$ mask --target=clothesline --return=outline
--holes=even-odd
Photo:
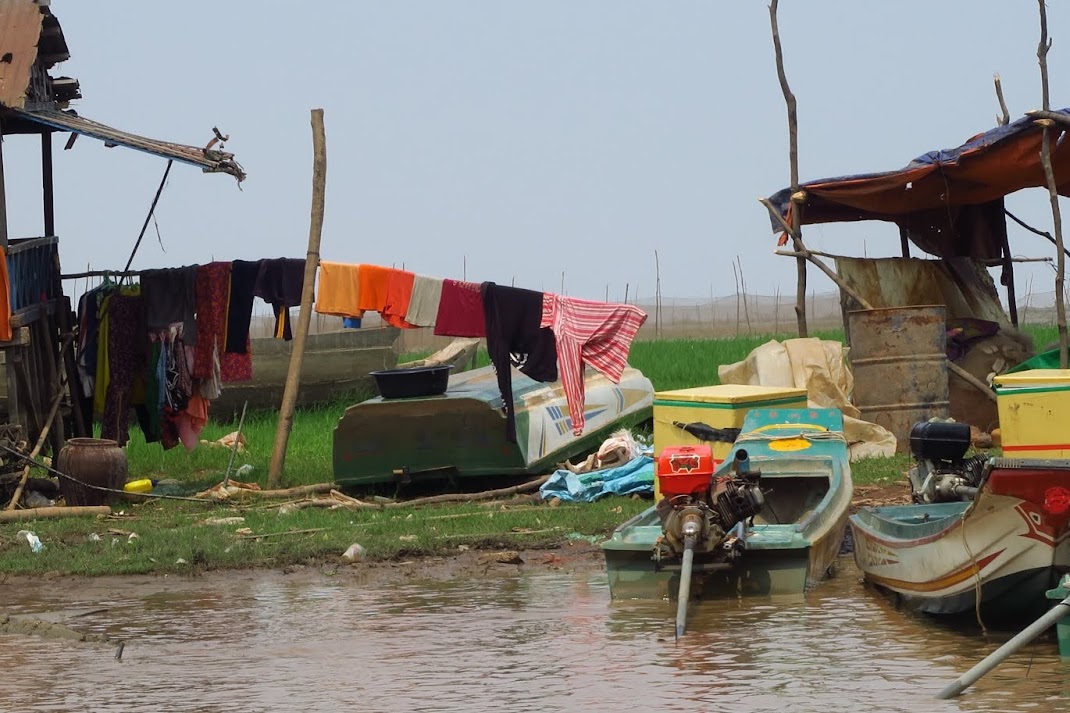
[[[365,311],[377,312],[385,323],[402,328],[432,327],[437,336],[485,338],[504,404],[507,440],[516,441],[511,372],[513,367],[539,382],[562,381],[574,434],[581,434],[585,425],[584,366],[590,366],[617,384],[621,379],[632,341],[648,316],[639,307],[574,298],[493,283],[430,277],[392,267],[319,261],[314,308],[318,314],[342,317],[346,326],[357,326]],[[268,300],[275,309],[277,337],[289,338],[289,307],[299,304],[305,260],[294,258],[227,263],[227,314],[221,348],[227,357],[247,351],[248,331],[254,293]],[[159,286],[147,294],[169,300],[156,306],[148,299],[150,315],[166,307],[174,311],[156,327],[178,320],[193,325],[191,297],[183,305],[171,304],[181,293],[192,294],[185,286],[196,266],[161,270],[92,271],[62,276],[66,279],[137,276]],[[179,280],[160,292],[163,279]]]

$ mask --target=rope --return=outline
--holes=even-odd
[[[841,442],[848,446],[847,438],[841,432],[827,431],[800,431],[796,433],[776,435],[769,435],[753,432],[742,434],[737,438],[736,443],[759,442],[767,443],[777,441],[785,440],[802,439],[815,442],[826,441],[832,441]]]
[[[972,510],[972,506],[965,510],[960,519],[960,531],[964,547],[969,555],[974,570],[975,588],[975,616],[983,635],[987,636],[988,632],[981,615],[982,588],[980,573],[980,569],[977,565],[976,557],[969,546],[966,535],[965,517]]]
[[[99,491],[128,495],[128,491],[90,484],[69,475],[61,472],[1,443],[0,448],[12,454],[34,466],[41,468],[59,477],[67,479],[84,487]],[[137,494],[142,498],[163,499],[215,504],[223,501],[161,494],[156,495],[150,494]]]

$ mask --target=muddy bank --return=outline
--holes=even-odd
[[[290,565],[277,570],[277,576],[292,579],[310,580],[324,577],[339,578],[359,584],[374,585],[419,580],[438,581],[473,578],[491,578],[523,571],[539,570],[573,572],[598,570],[605,567],[601,548],[582,539],[546,548],[511,550],[498,549],[490,550],[468,549],[446,556],[423,556],[405,557],[389,560],[364,560],[351,563],[340,560],[310,564]],[[263,568],[248,569],[229,569],[194,572],[187,574],[161,574],[89,577],[52,572],[40,575],[0,575],[0,587],[15,586],[21,583],[48,581],[58,588],[69,586],[102,597],[108,597],[147,585],[154,586],[165,580],[196,581],[208,584],[246,578],[252,574],[263,574]]]
[[[0,634],[7,634],[37,636],[44,638],[80,642],[105,643],[118,643],[118,641],[102,635],[81,632],[60,623],[28,618],[15,617],[5,614],[0,614]]]

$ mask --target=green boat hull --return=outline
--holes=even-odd
[[[745,529],[746,548],[738,562],[727,569],[702,570],[710,563],[697,553],[691,593],[700,599],[729,596],[800,594],[824,580],[838,556],[847,525],[852,489],[846,441],[842,440],[842,417],[836,409],[757,409],[749,413],[732,452],[744,447],[750,456],[751,468],[762,471],[762,488],[767,491],[767,505]],[[613,599],[653,599],[674,598],[679,587],[679,576],[671,563],[654,563],[653,551],[662,532],[660,521],[653,507],[619,526],[608,541],[602,544]],[[718,474],[727,474],[732,457],[719,467]],[[811,434],[806,438],[796,438],[799,433]]]
[[[637,369],[627,369],[618,385],[591,371],[586,376],[585,431],[574,437],[561,383],[541,384],[513,371],[513,391],[516,414],[517,444],[506,439],[503,403],[492,366],[451,376],[446,394],[437,396],[402,399],[374,398],[348,408],[334,431],[333,462],[335,481],[344,487],[426,479],[486,476],[516,476],[545,473],[564,460],[598,448],[613,431],[651,418],[653,386]]]

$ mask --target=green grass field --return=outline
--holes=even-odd
[[[772,338],[787,339],[793,335],[754,335],[730,339],[685,339],[636,342],[632,348],[629,362],[650,378],[656,391],[717,384],[717,366],[742,360],[751,350]],[[296,412],[288,449],[285,481],[287,486],[326,482],[333,480],[331,460],[333,430],[349,402]],[[146,444],[138,428],[133,428],[128,449],[131,477],[176,478],[189,481],[192,487],[207,486],[219,482],[227,466],[230,451],[219,447],[201,446],[191,453],[180,447],[165,452],[158,444]],[[252,413],[247,419],[243,431],[248,441],[248,450],[235,456],[235,469],[245,464],[253,465],[252,475],[244,479],[266,484],[266,476],[276,429],[275,412]],[[1057,339],[1056,328],[1031,326],[1026,330],[1041,348]],[[203,440],[215,440],[235,430],[235,424],[210,422],[202,435]],[[825,339],[842,340],[843,332],[826,332],[813,335]],[[485,351],[479,355],[479,365],[488,364]],[[417,358],[421,355],[407,355],[404,359]]]

